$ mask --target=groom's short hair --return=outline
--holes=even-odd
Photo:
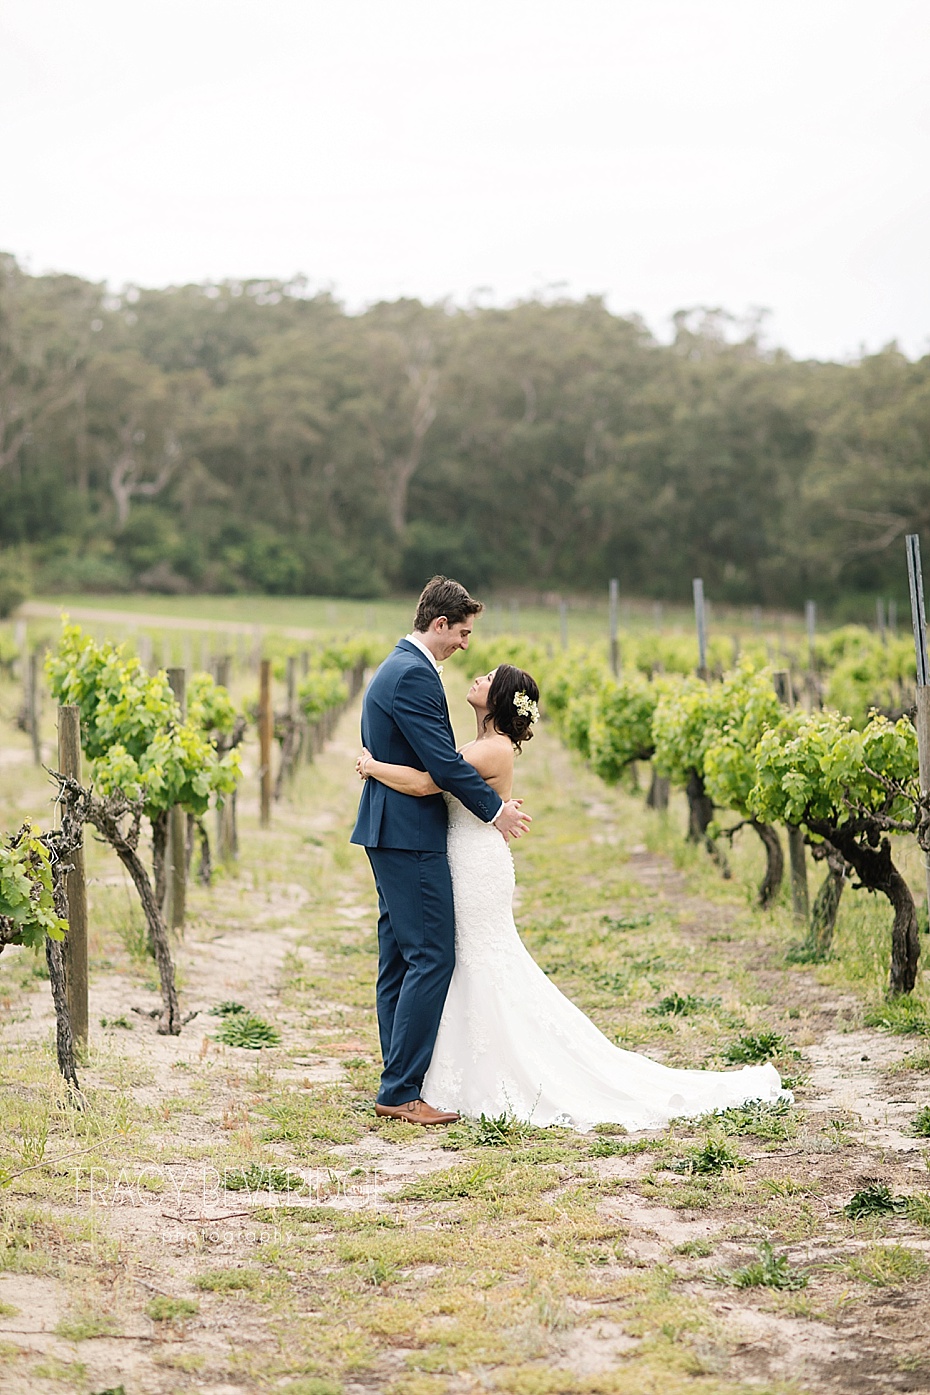
[[[426,632],[434,619],[445,617],[450,625],[459,624],[466,619],[483,611],[483,604],[470,596],[466,588],[456,581],[441,575],[436,575],[426,584],[419,598],[414,620],[414,632]]]

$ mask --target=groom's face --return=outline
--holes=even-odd
[[[440,651],[438,657],[440,662],[443,662],[459,650],[466,651],[473,628],[473,617],[468,617],[460,623],[451,624],[442,617],[433,623]]]

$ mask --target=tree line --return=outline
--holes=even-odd
[[[431,572],[444,569],[477,588],[512,587],[528,592],[599,590],[610,575],[630,594],[680,600],[700,574],[715,600],[795,606],[811,595],[850,614],[880,593],[904,598],[900,538],[930,526],[930,356],[911,361],[894,345],[847,363],[803,361],[764,346],[758,327],[703,309],[677,314],[671,343],[659,343],[641,321],[612,314],[600,298],[463,308],[399,299],[351,315],[330,294],[312,293],[304,281],[259,280],[113,292],[71,275],[31,276],[9,254],[0,257],[0,542],[6,566],[28,567],[38,589],[244,591],[371,596],[418,587]]]

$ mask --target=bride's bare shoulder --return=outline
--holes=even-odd
[[[514,764],[514,749],[509,737],[496,734],[469,743],[461,748],[461,754],[486,779],[512,772]]]

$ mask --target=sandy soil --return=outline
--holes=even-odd
[[[234,1130],[256,1055],[217,1044],[209,1007],[232,997],[279,1026],[283,1043],[268,1055],[268,1068],[295,1090],[345,1078],[345,1060],[361,1047],[340,1022],[340,1003],[316,1001],[309,1023],[281,998],[285,957],[294,954],[312,971],[320,955],[307,941],[306,890],[295,884],[260,892],[227,882],[217,888],[209,916],[188,932],[178,955],[186,1009],[199,1012],[179,1038],[160,1037],[142,1012],[157,1006],[158,998],[126,974],[99,972],[91,980],[91,1021],[109,1023],[98,1034],[98,1055],[83,1073],[88,1083],[103,1089],[116,1063],[134,1099],[165,1119],[160,1149],[149,1165],[162,1190],[147,1193],[139,1178],[99,1177],[97,1194],[107,1233],[124,1237],[134,1260],[106,1288],[117,1334],[72,1341],[54,1331],[74,1308],[75,1296],[62,1282],[40,1275],[0,1273],[0,1300],[17,1311],[0,1318],[0,1340],[65,1364],[80,1359],[87,1371],[73,1386],[0,1375],[3,1395],[30,1395],[44,1388],[98,1391],[122,1381],[128,1394],[194,1389],[216,1395],[240,1395],[246,1385],[182,1376],[170,1366],[173,1349],[183,1345],[183,1329],[165,1332],[139,1313],[140,1295],[188,1295],[206,1254],[214,1267],[246,1264],[260,1241],[250,1217],[252,1208],[281,1200],[267,1193],[224,1193],[210,1166],[171,1157],[172,1140],[208,1144],[218,1127]],[[802,1391],[842,1393],[930,1391],[930,1337],[925,1318],[927,1284],[879,1289],[853,1312],[807,1317],[766,1309],[757,1293],[723,1289],[713,1280],[722,1260],[734,1265],[749,1258],[745,1240],[732,1240],[728,1214],[672,1209],[622,1189],[601,1202],[603,1213],[623,1219],[627,1260],[637,1265],[677,1264],[693,1292],[711,1298],[721,1323],[721,1342],[704,1353],[706,1366],[750,1385],[791,1380]],[[925,1154],[907,1127],[926,1091],[926,1078],[893,1072],[913,1045],[906,1039],[848,1026],[856,1001],[817,982],[814,974],[789,973],[762,951],[733,943],[772,993],[789,990],[814,1024],[801,1054],[809,1081],[799,1103],[812,1117],[840,1121],[855,1140],[852,1147],[786,1145],[779,1153],[779,1167],[812,1188],[805,1201],[823,1217],[819,1237],[789,1247],[793,1264],[820,1260],[853,1247],[836,1216],[852,1190],[870,1180],[886,1181],[898,1192],[926,1185]],[[356,1164],[357,1181],[335,1186],[326,1169],[296,1168],[311,1192],[292,1204],[348,1209],[377,1208],[405,1182],[451,1165],[436,1135],[402,1148],[373,1133],[336,1150]],[[727,926],[728,908],[696,897],[670,861],[636,844],[628,849],[630,875],[677,907],[684,936],[700,939]],[[198,1295],[197,1348],[225,1359],[275,1345],[269,1324],[207,1293]],[[616,1324],[598,1317],[558,1338],[557,1367],[591,1379],[613,1368],[639,1343]],[[49,1039],[53,1018],[46,984],[17,1000],[16,1019],[5,1026],[4,1045]],[[649,1172],[649,1156],[598,1159],[595,1170],[604,1178],[634,1181]],[[337,914],[350,932],[367,925],[371,910],[348,882],[337,898]],[[379,1377],[346,1384],[348,1395],[383,1387],[394,1359],[387,1356]],[[697,1241],[713,1242],[714,1256],[674,1259],[675,1248]],[[249,928],[236,930],[223,922],[230,897]],[[908,1233],[909,1248],[930,1252],[930,1231]],[[197,1096],[199,1114],[174,1110],[174,1101]],[[331,753],[343,761],[354,747],[346,735]],[[327,811],[316,814],[318,829],[326,828]],[[616,837],[607,821],[599,837]]]

